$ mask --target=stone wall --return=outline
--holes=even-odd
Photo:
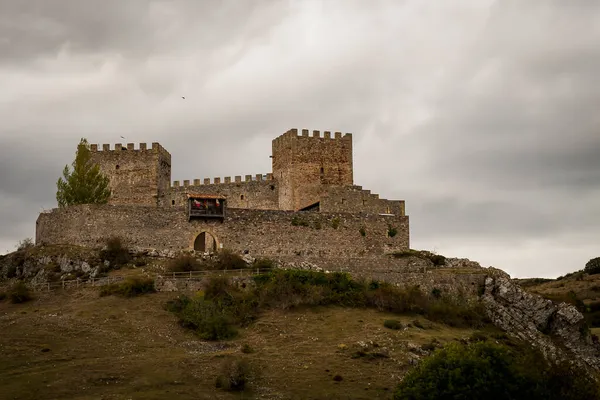
[[[378,194],[372,194],[370,190],[365,190],[360,186],[343,186],[331,185],[324,187],[324,194],[321,197],[320,210],[324,212],[356,212],[392,214],[401,216],[405,216],[405,202],[400,200],[392,200],[380,199]]]
[[[279,185],[277,181],[272,179],[272,175],[268,174],[266,177],[258,174],[255,178],[248,174],[243,181],[241,176],[236,176],[232,181],[231,177],[226,177],[222,180],[219,178],[214,178],[211,184],[211,179],[207,178],[203,180],[195,179],[192,181],[184,181],[182,186],[179,181],[175,181],[161,202],[161,205],[172,207],[172,206],[179,207],[186,206],[187,202],[187,193],[194,194],[199,194],[222,195],[227,198],[227,205],[231,208],[240,208],[262,210],[277,210],[279,198]]]
[[[109,204],[132,204],[154,206],[158,205],[158,199],[169,186],[171,170],[171,156],[164,148],[157,143],[153,143],[149,150],[144,142],[136,150],[132,142],[125,147],[117,143],[112,151],[109,144],[104,144],[100,150],[97,144],[91,144],[92,161],[99,165],[102,173],[109,177],[112,193]]]
[[[234,209],[227,209],[225,220],[195,220],[189,221],[184,207],[161,208],[155,207],[102,205],[82,205],[59,209],[40,214],[36,223],[36,244],[72,244],[93,247],[103,247],[107,238],[114,235],[123,237],[129,246],[162,249],[192,249],[195,238],[203,231],[214,236],[219,246],[238,252],[247,252],[252,255],[274,258],[281,257],[331,257],[348,258],[377,257],[387,252],[409,249],[409,217],[383,216],[368,214],[295,212]],[[394,237],[387,236],[390,225],[398,231]]]
[[[330,131],[325,131],[322,138],[319,131],[314,131],[310,137],[307,129],[302,129],[302,135],[298,136],[298,129],[293,129],[273,140],[272,145],[272,168],[274,177],[280,182],[280,195],[279,208],[283,210],[298,210],[319,201],[324,185],[353,185],[352,135],[348,133],[343,136],[341,132],[335,132],[333,139]]]

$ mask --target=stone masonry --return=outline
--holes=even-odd
[[[73,206],[40,214],[36,227],[36,244],[77,244],[94,247],[102,246],[109,236],[120,236],[132,246],[174,250],[197,249],[199,242],[206,243],[207,234],[221,248],[258,255],[278,257],[332,257],[345,259],[381,256],[390,252],[409,249],[409,223],[403,200],[386,200],[353,183],[352,134],[347,134],[304,130],[291,129],[272,141],[272,173],[219,178],[199,178],[171,182],[171,154],[156,142],[149,147],[142,142],[136,149],[134,143],[110,145],[91,144],[92,159],[109,178],[112,195],[107,206]],[[224,203],[221,218],[192,218],[190,213],[191,199],[203,197]]]

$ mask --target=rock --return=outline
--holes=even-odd
[[[583,329],[585,321],[583,315],[572,305],[564,303],[557,304],[540,296],[526,292],[519,286],[511,281],[509,276],[505,273],[495,273],[494,276],[488,276],[485,280],[485,290],[481,300],[485,306],[487,314],[495,325],[519,338],[528,342],[542,352],[546,358],[553,361],[572,360],[578,365],[588,370],[600,371],[600,349],[592,343],[591,336]]]
[[[248,254],[244,254],[243,256],[242,254],[242,258],[246,264],[250,265],[254,263],[256,259]]]
[[[80,269],[85,273],[90,273],[92,270],[91,266],[85,261],[81,263]]]

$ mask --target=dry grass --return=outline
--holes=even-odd
[[[271,311],[264,313],[256,323],[244,330],[236,340],[225,342],[203,342],[178,325],[175,316],[163,308],[164,303],[176,294],[157,293],[130,299],[109,296],[100,298],[96,289],[85,289],[66,293],[42,293],[32,302],[20,305],[0,302],[0,324],[3,328],[0,337],[0,390],[4,398],[35,399],[138,399],[162,399],[168,397],[180,399],[236,399],[242,395],[215,389],[215,383],[221,364],[232,358],[245,359],[261,374],[250,384],[251,392],[243,395],[276,399],[337,398],[360,399],[389,398],[399,378],[410,366],[410,359],[417,356],[406,348],[410,342],[415,347],[430,343],[434,337],[442,343],[471,335],[471,330],[449,328],[420,318],[421,322],[427,329],[412,327],[405,330],[389,330],[382,325],[386,319],[398,319],[404,324],[411,324],[416,317],[395,315],[368,310],[327,307],[290,311]],[[374,342],[389,352],[389,357],[372,360],[351,357],[361,342]],[[247,354],[241,351],[245,343],[255,351]],[[343,377],[342,381],[333,381],[336,375]]]
[[[585,302],[596,301],[600,301],[600,275],[591,275],[587,276],[583,276],[580,280],[571,277],[562,279],[557,281],[551,281],[527,287],[523,288],[532,293],[557,297],[565,296],[572,290],[577,296],[577,297]]]

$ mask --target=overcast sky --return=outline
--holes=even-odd
[[[0,0],[0,251],[13,250],[18,240],[35,235],[35,221],[40,210],[56,207],[56,182],[65,164],[71,164],[79,138],[86,137],[92,143],[159,142],[172,153],[173,180],[265,173],[270,171],[271,140],[291,128],[353,132],[355,183],[388,199],[404,199],[411,224],[411,247],[455,257],[466,257],[505,270],[514,277],[553,277],[582,268],[589,259],[600,255],[600,1],[590,0],[428,0],[260,0],[246,1]]]

